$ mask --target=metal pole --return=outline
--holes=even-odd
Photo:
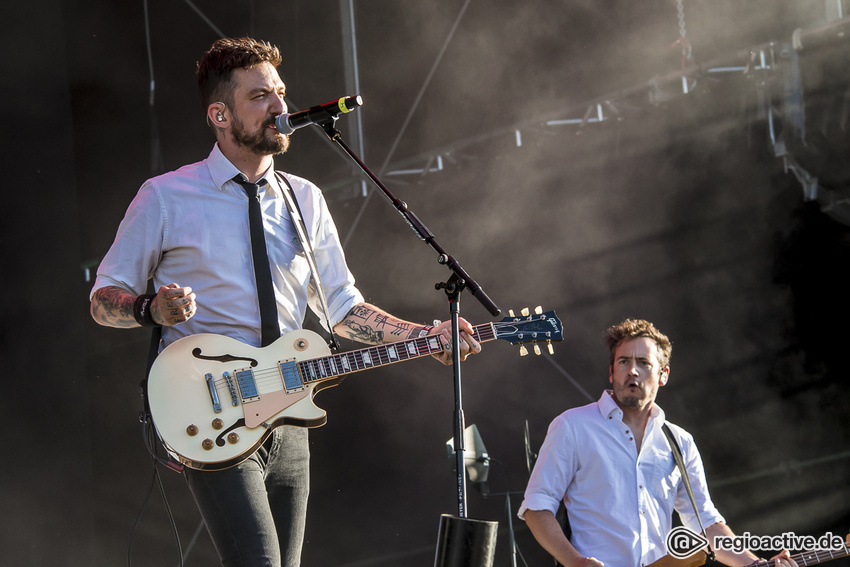
[[[357,47],[353,0],[340,0],[340,11],[342,26],[344,73],[345,79],[345,92],[352,94],[360,94],[359,70],[357,56]],[[364,157],[364,142],[362,116],[362,108],[360,112],[352,114],[348,119],[349,124],[353,127],[354,137],[352,144],[353,149],[359,156]],[[367,187],[365,179],[359,181],[361,196],[365,197],[367,193]]]

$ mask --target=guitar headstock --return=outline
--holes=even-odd
[[[509,316],[494,324],[496,331],[496,338],[504,339],[511,343],[520,345],[520,356],[529,354],[525,344],[532,343],[535,354],[542,354],[538,343],[546,343],[549,354],[553,354],[552,341],[563,341],[563,326],[554,311],[543,312],[539,305],[532,315],[527,308],[521,309],[521,316],[516,316],[513,311],[509,309]]]

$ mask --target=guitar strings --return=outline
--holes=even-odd
[[[428,337],[420,337],[406,341],[401,341],[385,345],[376,345],[360,349],[302,361],[295,361],[303,384],[358,371],[433,354],[444,351],[446,347],[432,348]],[[255,369],[248,368],[236,370],[230,378],[235,388],[240,387],[235,373],[250,370],[258,391],[272,389],[284,386],[279,362],[274,367]],[[478,341],[488,341],[496,338],[496,330],[512,329],[524,321],[515,322],[497,322],[476,326],[473,335]],[[222,377],[213,381],[215,389],[229,392],[228,380]],[[406,349],[407,345],[413,345],[413,353]],[[308,378],[313,374],[319,374],[316,378]],[[309,372],[311,364],[313,372]],[[347,366],[342,360],[348,361]]]

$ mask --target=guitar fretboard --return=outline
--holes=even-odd
[[[383,345],[379,345],[318,358],[298,362],[297,367],[304,383],[308,384],[363,370],[443,352],[445,348],[437,335],[432,335]],[[480,343],[496,339],[493,324],[489,323],[473,327],[473,338]]]
[[[833,549],[828,549],[813,551],[808,551],[790,556],[800,567],[819,564],[834,559],[842,558],[850,555],[850,546],[844,543],[843,548]],[[757,564],[758,567],[769,567],[773,564],[769,561],[764,561]]]

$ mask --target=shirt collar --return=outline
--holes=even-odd
[[[603,418],[608,418],[614,415],[622,417],[622,411],[613,398],[613,390],[604,390],[600,398],[597,403],[598,408]],[[665,419],[665,412],[654,402],[650,414],[650,421],[655,421],[660,419],[663,423]]]
[[[211,177],[216,188],[220,190],[225,190],[225,185],[233,180],[234,177],[241,174],[238,168],[230,162],[227,158],[221,151],[218,144],[216,142],[207,160],[208,165]],[[274,164],[260,177],[267,180],[269,188],[278,196],[283,196],[274,172]]]

